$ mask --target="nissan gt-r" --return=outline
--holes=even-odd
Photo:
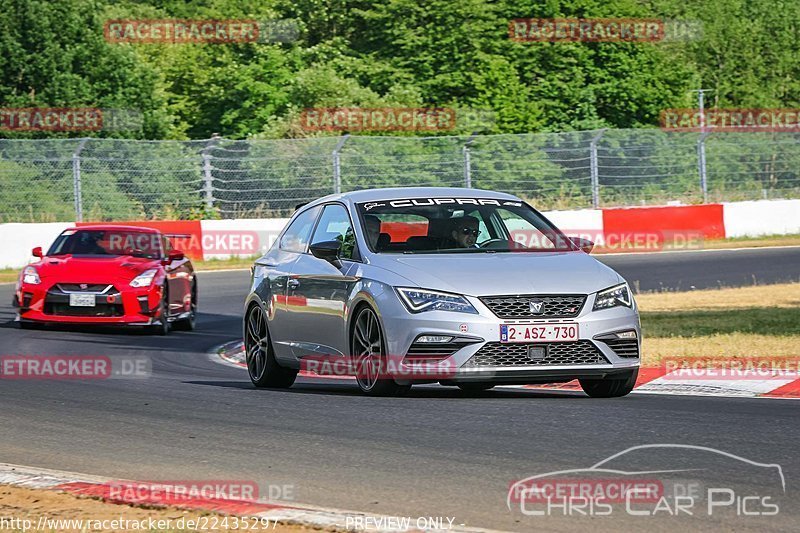
[[[39,246],[31,252],[38,260],[25,267],[20,274],[13,303],[18,309],[18,321],[22,328],[51,323],[93,324],[143,326],[162,336],[172,329],[194,330],[197,311],[197,282],[191,261],[180,251],[172,249],[169,239],[158,230],[140,227],[111,225],[88,225],[65,230],[55,240],[45,254]]]

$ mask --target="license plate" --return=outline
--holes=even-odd
[[[70,302],[70,306],[75,307],[95,307],[95,294],[69,294]]]
[[[518,324],[508,325],[504,324],[500,326],[500,343],[558,342],[575,341],[579,339],[579,329],[577,323],[560,323],[556,324]]]

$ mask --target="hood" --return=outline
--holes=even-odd
[[[474,296],[525,294],[589,294],[625,281],[616,272],[583,252],[559,252],[507,253],[436,254],[403,255],[399,254],[379,254],[374,256],[373,264],[391,271],[411,281],[411,286]]]
[[[59,256],[48,256],[33,264],[37,269],[41,278],[53,277],[64,282],[106,283],[118,280],[125,281],[131,280],[141,273],[152,268],[157,268],[160,264],[160,260],[125,256],[82,256],[63,255]]]

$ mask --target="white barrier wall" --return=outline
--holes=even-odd
[[[27,264],[34,259],[31,255],[32,248],[39,246],[46,252],[57,236],[67,228],[72,227],[75,223],[6,223],[0,225],[0,268],[19,268]]]
[[[203,254],[204,259],[224,259],[233,256],[250,256],[263,253],[271,246],[289,219],[272,219],[207,220],[200,223]],[[726,237],[734,237],[787,234],[800,234],[800,200],[765,200],[758,201],[723,203],[724,232]],[[30,250],[36,246],[41,246],[46,250],[61,231],[73,225],[73,223],[8,223],[0,225],[0,268],[19,268],[31,262]],[[544,213],[551,221],[570,235],[576,234],[586,236],[600,245],[604,231],[603,210],[586,209],[567,211],[550,211]],[[679,205],[671,209],[682,209]]]
[[[542,212],[545,216],[567,235],[571,237],[579,237],[593,241],[595,244],[601,246],[605,244],[605,240],[603,230],[604,226],[603,219],[603,210],[585,209],[583,210],[559,211],[554,211]]]
[[[289,219],[245,219],[223,220],[207,220],[201,221],[203,255],[204,259],[225,259],[235,256],[248,257],[266,252],[271,246]]]
[[[560,229],[566,232],[570,231],[583,232],[603,232],[603,217],[602,210],[588,209],[582,210],[558,211],[551,211],[543,212],[544,215]]]
[[[800,200],[763,200],[755,201],[723,203],[723,215],[726,237],[736,237],[790,234],[800,234]]]

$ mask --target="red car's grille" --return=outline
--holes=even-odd
[[[98,304],[93,307],[73,307],[66,303],[59,303],[45,302],[44,310],[44,314],[60,316],[89,317],[116,317],[124,315],[124,310],[122,304]]]
[[[84,284],[61,283],[56,285],[57,288],[66,293],[73,292],[98,293],[117,292],[113,286],[108,284]]]
[[[44,305],[44,314],[48,315],[80,317],[114,317],[125,316],[120,292],[113,286],[109,284],[57,284],[50,289],[46,295]],[[70,306],[70,293],[94,294],[95,306]]]

